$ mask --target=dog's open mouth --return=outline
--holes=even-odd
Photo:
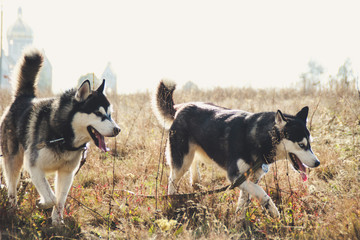
[[[300,174],[303,180],[303,181],[307,181],[306,168],[305,166],[295,154],[291,153],[289,153],[290,158],[292,162],[293,166]]]
[[[88,126],[87,129],[95,144],[98,148],[105,152],[107,152],[109,150],[106,146],[105,140],[103,135],[100,134],[96,129],[91,126]]]

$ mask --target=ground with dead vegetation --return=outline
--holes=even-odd
[[[0,230],[3,238],[32,239],[64,238],[69,239],[97,239],[101,238],[118,239],[176,239],[263,239],[360,239],[360,101],[358,92],[353,89],[320,90],[305,93],[294,89],[279,90],[229,89],[216,88],[212,90],[202,91],[176,91],[175,102],[194,101],[212,102],[218,105],[252,112],[281,110],[286,113],[294,114],[307,105],[310,109],[308,126],[314,139],[312,146],[321,163],[319,167],[308,172],[309,180],[303,183],[299,174],[292,170],[287,161],[278,161],[260,183],[280,209],[281,219],[273,219],[263,212],[258,202],[253,200],[248,210],[246,221],[240,222],[235,210],[239,190],[233,190],[190,199],[173,201],[161,197],[149,199],[139,195],[162,195],[166,193],[167,179],[169,170],[164,161],[164,148],[166,133],[159,125],[151,110],[150,93],[143,93],[115,96],[111,97],[114,108],[113,116],[122,129],[121,135],[106,141],[112,151],[105,154],[92,145],[89,150],[87,160],[76,176],[66,204],[65,217],[66,226],[57,229],[51,226],[50,212],[37,209],[36,202],[38,195],[27,174],[23,174],[19,188],[19,208],[11,212],[6,197],[6,188],[2,187],[0,191]],[[224,173],[215,166],[201,163],[202,190],[209,190],[222,187],[228,184]],[[0,115],[10,100],[9,93],[0,92]],[[185,174],[180,185],[180,191],[186,193],[193,191]],[[128,190],[138,195],[124,191]]]

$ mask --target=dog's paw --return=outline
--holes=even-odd
[[[55,202],[46,202],[39,200],[37,200],[36,205],[39,209],[48,209],[52,208],[55,204]]]
[[[270,213],[271,217],[275,218],[279,218],[280,216],[280,214],[277,208],[274,203],[271,199],[272,198],[268,197],[267,198],[262,204],[263,208],[264,208]]]
[[[17,198],[16,196],[12,196],[12,195],[8,197],[9,201],[10,210],[11,209],[16,209],[17,207]]]
[[[242,207],[238,206],[237,207],[235,212],[238,217],[238,218],[240,221],[245,220],[247,211],[247,207],[243,206]]]
[[[56,218],[54,219],[52,219],[52,225],[56,227],[60,227],[65,225],[64,221],[62,220],[64,219]]]
[[[194,183],[193,185],[192,183],[193,190],[195,191],[199,191],[204,187],[202,185],[198,183]]]
[[[248,205],[249,207],[250,200],[248,199],[239,198],[239,199],[236,210],[235,212],[237,216],[238,216],[240,220],[244,220],[246,218],[246,214],[248,210]]]
[[[168,187],[168,195],[172,195],[176,194],[176,191],[177,193],[175,186],[174,188],[173,184],[169,184]]]

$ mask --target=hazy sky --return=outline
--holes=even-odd
[[[299,80],[299,75],[307,70],[307,63],[311,60],[315,60],[325,68],[326,75],[335,74],[347,58],[351,59],[354,70],[358,74],[360,67],[360,1],[328,1],[303,0],[299,1],[283,0],[240,1],[186,0],[179,1],[165,0],[104,0],[100,1],[84,0],[2,0],[4,12],[4,49],[7,49],[6,30],[16,20],[18,6],[22,7],[24,21],[32,28],[34,35],[34,44],[45,51],[53,67],[53,89],[62,90],[76,86],[79,76],[93,71],[99,78],[109,61],[117,75],[119,92],[134,92],[139,90],[152,89],[161,78],[169,78],[181,85],[190,80],[202,88],[235,86],[272,87],[290,86]]]

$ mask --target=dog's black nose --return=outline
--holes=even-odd
[[[320,161],[317,160],[314,165],[314,167],[318,167],[320,165]]]
[[[119,127],[115,127],[113,130],[114,136],[118,135],[120,133],[121,129]]]

